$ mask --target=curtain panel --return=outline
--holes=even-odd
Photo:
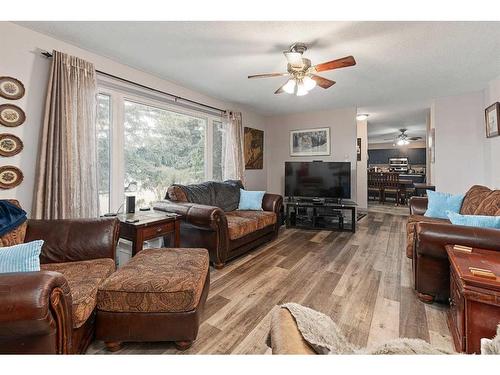
[[[96,113],[96,73],[93,64],[79,58],[53,50],[52,66],[49,79],[45,109],[45,114],[40,143],[33,212],[35,218],[46,219],[87,218],[99,216],[97,178],[96,128],[95,120]]]
[[[244,172],[245,168],[244,161],[244,136],[242,122],[242,116],[240,112],[227,112],[223,119],[223,125],[226,135],[223,144],[223,148],[224,152],[223,157],[223,180],[233,179],[240,180],[244,183]]]

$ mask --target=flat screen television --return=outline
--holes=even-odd
[[[326,198],[351,199],[351,167],[350,162],[285,162],[285,196],[292,197]]]

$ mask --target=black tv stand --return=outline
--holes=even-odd
[[[356,232],[356,213],[356,203],[352,201],[337,199],[328,199],[296,198],[290,197],[285,203],[286,224],[287,228],[297,228],[323,230],[335,230]],[[345,215],[345,211],[350,211],[350,215]]]

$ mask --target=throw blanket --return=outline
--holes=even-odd
[[[226,180],[228,181],[221,182],[209,181],[198,184],[186,185],[177,185],[185,192],[189,202],[205,205],[218,207],[227,212],[236,210],[238,207],[240,196],[240,190],[243,186],[240,181],[232,180]]]
[[[26,221],[26,212],[19,207],[11,203],[6,200],[0,200],[0,236],[5,234],[16,228],[20,225]]]
[[[349,343],[338,327],[331,318],[319,312],[295,303],[288,303],[281,306],[289,310],[296,321],[299,330],[303,338],[317,354],[452,354],[449,352],[435,348],[423,340],[403,338],[392,340],[388,342],[371,349],[360,349]]]

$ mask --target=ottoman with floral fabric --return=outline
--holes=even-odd
[[[209,290],[209,258],[207,249],[189,248],[164,248],[160,249],[147,249],[140,252],[99,286],[97,298],[97,314],[96,339],[104,341],[107,348],[112,351],[119,350],[122,342],[138,342],[173,341],[181,351],[190,347],[197,336],[201,315]]]

